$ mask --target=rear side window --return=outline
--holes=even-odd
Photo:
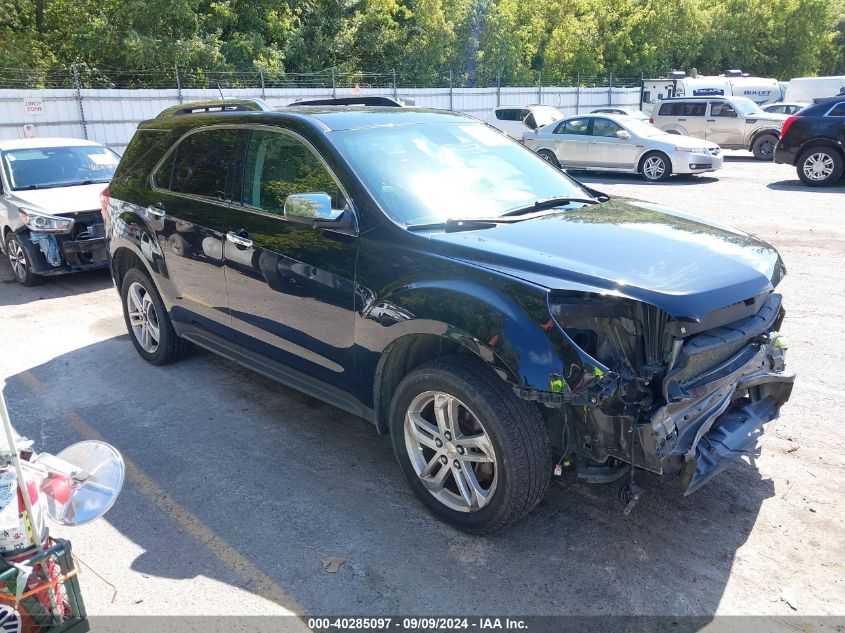
[[[181,141],[171,157],[161,165],[153,176],[157,187],[176,193],[193,195],[226,201],[238,201],[240,197],[240,175],[248,131],[233,129],[214,129],[199,131],[188,136]]]
[[[586,118],[581,119],[575,119],[563,122],[562,124],[562,130],[558,133],[574,135],[588,135],[589,123],[590,119]]]
[[[520,115],[521,111],[520,109],[500,109],[496,111],[496,117],[498,120],[509,121],[521,121]]]
[[[839,103],[835,106],[830,111],[827,116],[841,117],[845,117],[845,101]]]
[[[667,103],[663,103],[660,107],[659,116],[682,116],[684,104],[680,102],[669,102]]]
[[[324,165],[307,146],[297,139],[282,133],[267,131],[255,131],[252,135],[247,153],[243,192],[243,204],[277,215],[283,215],[286,197],[292,194],[307,193],[326,193],[331,196],[334,209],[344,209],[347,205],[339,187]]]
[[[706,108],[706,102],[689,102],[683,104],[683,115],[688,117],[693,116],[705,116]]]

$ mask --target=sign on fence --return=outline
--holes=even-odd
[[[26,115],[34,116],[44,114],[44,106],[43,99],[39,97],[35,97],[33,98],[24,98],[24,111]]]

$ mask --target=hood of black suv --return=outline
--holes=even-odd
[[[711,310],[753,297],[772,288],[785,272],[776,249],[746,233],[652,204],[624,199],[614,199],[606,203],[557,212],[521,222],[475,231],[436,234],[432,236],[432,249],[439,254],[495,270],[551,289],[588,291],[618,294],[654,305],[680,320],[699,321]]]

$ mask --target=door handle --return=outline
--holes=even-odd
[[[713,119],[707,119],[707,122],[714,122],[717,120]]]
[[[251,248],[254,243],[251,239],[235,232],[227,232],[226,237],[227,241],[232,243],[239,247],[244,248]]]
[[[148,206],[147,209],[148,213],[155,218],[160,219],[165,217],[166,213],[165,209],[162,203],[158,203]]]
[[[678,121],[687,121],[687,119],[685,118],[679,118]]]

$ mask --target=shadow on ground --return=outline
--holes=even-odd
[[[603,183],[630,184],[641,184],[645,186],[663,187],[664,186],[684,186],[706,184],[718,182],[718,178],[710,176],[681,174],[670,176],[669,180],[658,182],[647,182],[640,175],[636,174],[605,173],[599,174],[595,172],[579,172],[572,170],[567,170],[571,175],[581,182],[599,185]]]
[[[798,178],[790,180],[784,180],[767,184],[768,189],[786,191],[800,191],[810,193],[820,193],[845,192],[845,180],[841,180],[837,185],[824,187],[812,187],[804,185]]]
[[[648,474],[638,478],[645,497],[630,517],[623,516],[615,485],[592,486],[567,478],[552,487],[541,505],[517,526],[487,538],[468,536],[430,518],[409,493],[394,462],[387,437],[379,437],[369,424],[208,353],[196,351],[179,364],[153,368],[139,358],[125,335],[79,349],[9,379],[5,393],[16,429],[36,441],[37,450],[55,451],[81,438],[70,411],[123,452],[175,504],[187,511],[282,589],[286,607],[304,614],[547,614],[580,615],[657,614],[711,616],[720,602],[737,549],[747,540],[763,501],[773,495],[773,484],[741,462],[692,497],[684,498],[674,483]],[[248,581],[217,561],[150,497],[150,487],[129,485],[105,520],[146,551],[131,566],[143,574],[176,578],[206,577],[247,588]],[[337,574],[324,572],[322,560],[337,555],[346,561]],[[34,398],[32,376],[48,391]]]
[[[26,289],[22,292],[11,292],[4,289],[14,287],[20,289],[6,258],[0,253],[0,301],[0,307],[6,306],[21,305],[35,301],[60,298],[100,290],[113,285],[108,269],[101,269],[45,278],[37,285]]]

